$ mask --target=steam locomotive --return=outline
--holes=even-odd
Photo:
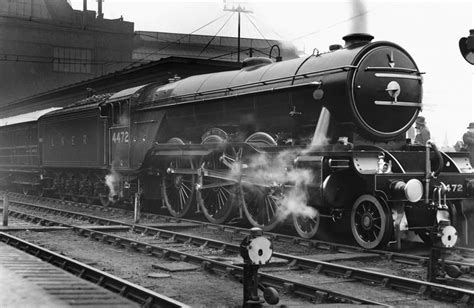
[[[345,46],[332,45],[329,52],[276,63],[264,58],[248,58],[240,70],[194,76],[163,85],[154,83],[84,100],[76,104],[45,114],[36,121],[0,127],[0,174],[3,185],[42,195],[46,193],[75,200],[98,201],[105,205],[120,201],[131,201],[138,194],[147,200],[162,200],[153,204],[167,209],[172,216],[179,217],[201,214],[210,222],[219,224],[242,219],[267,231],[274,230],[284,223],[292,223],[299,236],[310,238],[317,234],[321,220],[347,221],[356,242],[368,250],[396,241],[399,245],[402,231],[413,230],[425,241],[435,241],[446,247],[453,247],[460,239],[464,245],[469,244],[469,223],[466,218],[474,198],[474,172],[466,153],[443,153],[432,141],[425,145],[414,145],[404,137],[422,108],[422,74],[408,52],[392,42],[372,42],[373,36],[358,33],[344,36]]]

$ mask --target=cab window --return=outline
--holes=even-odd
[[[116,125],[129,125],[130,119],[130,106],[128,101],[123,101],[115,103],[112,106],[112,112],[113,124]]]

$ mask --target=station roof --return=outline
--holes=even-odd
[[[63,109],[59,107],[51,107],[53,108],[49,108],[41,110],[30,112],[23,114],[18,115],[4,118],[0,119],[0,126],[3,126],[16,124],[28,122],[32,121],[36,121],[42,116],[47,113],[61,109]]]
[[[120,91],[124,89],[145,85],[154,82],[167,83],[169,78],[177,75],[184,77],[200,74],[214,72],[232,70],[240,68],[240,64],[235,62],[176,57],[168,57],[160,60],[134,66],[109,74],[61,87],[22,99],[14,101],[6,105],[0,106],[0,113],[8,115],[22,114],[30,111],[33,107],[36,108],[63,107],[83,99],[87,96],[86,88],[92,88],[98,93],[107,93]]]

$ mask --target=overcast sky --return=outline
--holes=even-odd
[[[239,3],[252,13],[241,17],[241,36],[274,39],[280,39],[290,41],[310,55],[315,48],[325,52],[330,44],[343,44],[342,37],[350,32],[367,32],[373,35],[375,39],[392,41],[402,46],[413,56],[420,70],[424,72],[424,108],[422,113],[426,118],[433,137],[439,145],[444,145],[446,135],[451,145],[461,138],[469,122],[474,122],[474,66],[469,65],[462,57],[458,48],[459,39],[468,35],[470,29],[474,29],[474,0],[429,0],[355,1],[345,0],[279,1],[250,0]],[[107,0],[102,4],[105,18],[122,18],[135,23],[135,30],[141,30],[186,33],[191,33],[213,20],[220,17],[217,21],[198,31],[194,34],[237,36],[237,16],[224,10],[225,2],[220,1]],[[74,9],[82,10],[83,0],[70,0]],[[97,10],[97,0],[88,0],[88,10]],[[227,1],[227,7],[231,8],[236,2]]]

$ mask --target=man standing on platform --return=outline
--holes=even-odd
[[[431,138],[429,129],[426,126],[426,122],[424,117],[423,116],[419,116],[416,120],[415,125],[415,129],[416,133],[415,142],[417,144],[426,145],[426,142]]]
[[[468,130],[463,136],[463,140],[465,149],[470,153],[470,161],[472,166],[474,163],[474,122],[471,122],[467,128]]]

